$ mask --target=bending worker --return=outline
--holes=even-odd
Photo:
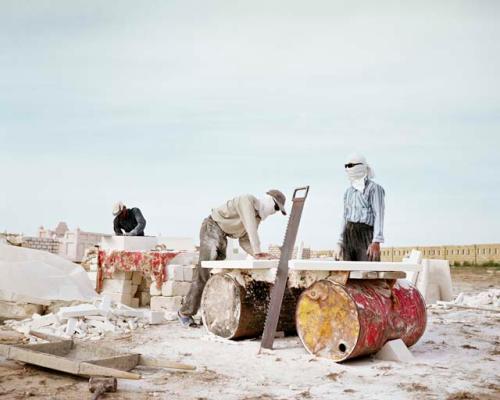
[[[383,187],[371,180],[375,174],[363,156],[355,154],[350,157],[344,166],[348,178],[351,184],[344,193],[344,210],[340,234],[337,249],[338,258],[348,261],[380,261],[380,243],[384,243],[383,229],[385,205],[384,201],[385,193]]]
[[[212,210],[212,214],[203,221],[200,232],[200,244],[199,261],[195,269],[190,289],[178,314],[178,319],[183,326],[196,326],[192,317],[199,310],[203,289],[210,276],[210,270],[201,267],[201,261],[226,260],[227,237],[239,239],[240,246],[250,255],[258,259],[267,259],[272,258],[269,254],[261,251],[259,237],[257,232],[260,222],[278,211],[286,216],[285,205],[286,198],[284,194],[277,190],[269,190],[263,198],[259,199],[251,195],[243,195],[228,201],[223,205]]]
[[[113,207],[114,223],[114,229],[115,235],[120,236],[144,236],[144,229],[146,225],[146,221],[141,212],[139,208],[135,208],[127,209],[125,205],[121,202],[117,202]]]

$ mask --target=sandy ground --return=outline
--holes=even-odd
[[[197,366],[196,372],[179,372],[147,368],[137,368],[143,379],[136,381],[119,380],[119,392],[102,397],[109,399],[236,399],[240,400],[263,399],[271,400],[288,399],[500,399],[500,313],[464,309],[445,310],[429,309],[427,330],[423,337],[412,349],[416,362],[409,364],[388,362],[367,358],[338,364],[308,355],[297,337],[278,339],[274,351],[258,355],[259,340],[231,342],[207,334],[204,329],[184,329],[173,323],[135,332],[133,336],[119,339],[111,338],[98,342],[118,349],[156,355]],[[0,399],[90,399],[87,380],[0,359]],[[455,292],[476,293],[491,287],[500,287],[500,270],[461,268],[452,270]]]

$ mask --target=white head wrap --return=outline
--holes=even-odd
[[[353,163],[351,164],[361,164],[355,166],[351,168],[346,168],[345,170],[350,181],[352,186],[358,191],[363,192],[365,187],[365,179],[367,178],[371,179],[375,176],[373,170],[367,162],[365,157],[357,153],[356,153],[349,156],[345,164]]]
[[[269,216],[275,213],[276,212],[275,207],[275,202],[272,196],[266,194],[263,198],[259,199],[259,205],[257,211],[262,221],[266,219]]]

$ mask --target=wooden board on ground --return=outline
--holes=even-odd
[[[112,349],[89,343],[81,343],[77,344],[70,340],[61,340],[63,341],[39,344],[11,346],[4,345],[0,345],[0,354],[8,359],[27,363],[68,373],[76,375],[87,376],[98,376],[113,377],[125,379],[139,379],[142,377],[138,374],[126,372],[138,366],[140,354],[131,353],[119,353]]]
[[[326,271],[374,271],[378,272],[399,271],[405,272],[410,271],[421,271],[422,266],[418,264],[413,264],[401,262],[375,262],[353,261],[338,261],[332,260],[310,259],[299,260],[295,259],[289,261],[289,270]]]

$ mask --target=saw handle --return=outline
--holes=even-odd
[[[307,198],[309,190],[309,186],[305,186],[305,187],[296,188],[294,191],[292,201],[293,201],[296,199],[303,199],[305,200]],[[303,191],[305,191],[305,194],[302,196],[304,197],[297,197],[297,193]]]

